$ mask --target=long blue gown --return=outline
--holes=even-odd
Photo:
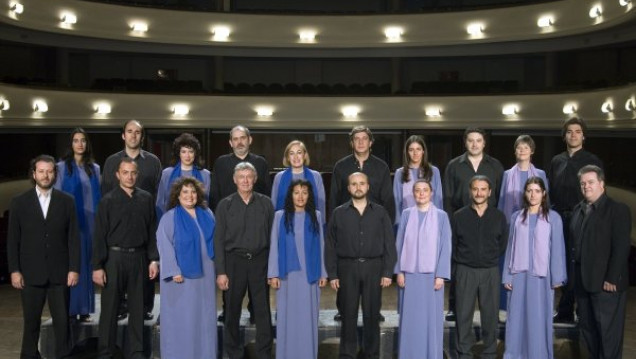
[[[326,212],[325,191],[323,182],[320,173],[314,170],[309,169],[312,174],[317,188],[317,192],[318,196],[314,198],[315,202],[316,208],[321,214],[321,218],[322,222],[326,224]],[[276,210],[278,192],[281,190],[287,191],[287,189],[280,189],[280,182],[284,171],[279,171],[275,176],[272,187],[271,198],[274,206]],[[304,173],[292,173],[292,181],[299,179],[304,179]]]
[[[320,305],[320,289],[317,282],[310,285],[307,281],[304,240],[304,234],[305,212],[299,212],[294,215],[294,227],[295,241],[301,270],[287,273],[287,278],[281,280],[281,286],[276,292],[276,306],[277,310],[276,331],[276,359],[309,359],[317,357],[318,349],[318,317]],[[284,214],[284,209],[276,212],[272,228],[268,268],[268,278],[279,277],[278,254],[278,241],[279,223]],[[320,213],[317,213],[320,231],[321,261],[321,277],[326,278],[327,276],[324,264],[324,244],[321,219]]]
[[[451,250],[451,230],[448,217],[444,211],[437,208],[438,214],[438,223],[439,233],[435,234],[438,238],[437,253],[433,254],[437,256],[437,265],[435,273],[405,273],[405,284],[400,315],[399,334],[399,359],[419,359],[423,358],[432,359],[443,358],[444,298],[444,287],[437,291],[433,290],[435,278],[450,279],[451,272],[450,268]],[[401,273],[400,262],[406,227],[410,212],[403,212],[398,231],[396,243],[398,256],[395,273]],[[417,211],[420,224],[429,213]]]
[[[161,293],[160,310],[161,315],[160,338],[161,359],[190,359],[217,358],[217,342],[215,278],[215,271],[214,262],[208,256],[203,235],[200,236],[201,252],[203,267],[203,277],[194,279],[184,278],[184,283],[175,283],[171,277],[182,274],[176,259],[174,244],[174,208],[162,215],[157,232],[157,243],[160,256],[160,289]]]
[[[553,311],[554,293],[553,286],[567,282],[565,251],[562,223],[560,216],[551,210],[548,217],[551,228],[549,269],[546,277],[539,277],[532,274],[533,264],[533,246],[529,240],[529,271],[513,274],[509,270],[510,259],[512,248],[512,236],[514,224],[518,215],[523,212],[519,211],[514,213],[511,219],[510,236],[506,253],[504,270],[502,274],[502,284],[512,283],[512,291],[508,291],[508,309],[504,359],[553,359],[553,322],[552,317]],[[537,214],[528,216],[530,231],[530,238],[533,238],[535,228],[537,221]]]
[[[158,188],[156,203],[157,213],[157,218],[160,219],[163,214],[167,211],[170,193],[170,185],[169,180],[175,167],[168,167],[163,170]],[[209,197],[211,179],[210,171],[206,169],[201,169],[200,171],[203,178],[203,185],[206,201]],[[181,175],[183,177],[194,177],[191,170],[182,170]]]
[[[76,208],[77,211],[83,211],[87,227],[80,231],[81,255],[81,262],[78,284],[74,287],[70,287],[69,306],[69,316],[86,315],[95,312],[95,301],[94,288],[92,278],[92,268],[91,264],[92,252],[92,238],[94,230],[94,221],[97,203],[93,203],[93,197],[90,180],[83,166],[79,166],[80,181],[82,188],[83,208]],[[66,165],[64,161],[57,162],[57,171],[58,177],[54,186],[57,190],[62,190],[62,186],[66,176]],[[100,179],[100,168],[98,164],[93,164],[93,175]]]

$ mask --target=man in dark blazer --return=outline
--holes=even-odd
[[[605,194],[604,174],[600,166],[588,165],[581,168],[578,173],[579,181],[584,198],[573,210],[570,226],[571,259],[569,264],[575,277],[570,279],[569,283],[574,289],[578,306],[580,330],[592,358],[622,358],[623,339],[626,304],[626,290],[628,286],[628,256],[630,248],[631,216],[629,208],[624,204],[615,201]]]
[[[77,285],[80,265],[80,245],[74,200],[68,195],[53,188],[56,175],[55,159],[47,155],[40,155],[31,161],[31,171],[35,187],[14,198],[10,205],[7,247],[9,270],[13,287],[21,290],[24,325],[20,359],[41,358],[38,348],[41,317],[45,301],[48,297],[49,309],[52,317],[56,341],[55,352],[56,359],[69,356],[69,320],[68,315],[69,287]]]

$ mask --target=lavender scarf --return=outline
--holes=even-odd
[[[524,183],[521,183],[521,171],[518,164],[515,164],[508,173],[507,180],[505,184],[506,193],[504,193],[504,206],[502,210],[509,219],[512,213],[520,208],[523,200],[523,193]],[[528,178],[535,176],[538,176],[538,171],[534,165],[530,164],[528,171]]]
[[[547,276],[549,264],[549,254],[551,231],[551,225],[541,214],[537,215],[537,220],[534,232],[533,238],[530,238],[530,221],[529,214],[524,222],[522,212],[519,211],[515,221],[512,236],[511,255],[509,268],[512,274],[528,271],[530,258],[529,249],[531,244],[533,247],[533,269],[531,274],[535,276],[542,277]]]
[[[404,210],[403,216],[408,212],[408,218],[404,234],[404,239],[400,257],[400,265],[401,271],[411,273],[432,273],[436,271],[438,252],[439,226],[437,209],[431,201],[426,217],[420,225],[417,205]]]

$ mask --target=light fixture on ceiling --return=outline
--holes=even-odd
[[[509,105],[507,105],[503,106],[502,110],[502,114],[508,116],[512,116],[518,114],[519,110],[517,105],[511,104]]]
[[[107,103],[97,103],[94,108],[96,114],[103,115],[105,115],[111,113],[111,105]]]
[[[632,1],[630,0],[619,0],[619,4],[622,6],[626,6],[630,4],[631,4]]]
[[[10,105],[9,101],[4,98],[0,98],[0,111],[5,111],[9,109],[10,109]]]
[[[312,30],[300,30],[298,34],[299,34],[299,38],[301,42],[314,42],[315,40],[316,35],[316,31]]]
[[[385,28],[384,33],[388,41],[400,41],[403,34],[403,28],[393,26],[395,27],[389,27]]]
[[[552,26],[554,23],[553,18],[550,16],[542,16],[544,17],[540,17],[537,22],[537,26],[541,28],[544,28]]]
[[[10,9],[13,13],[18,14],[22,14],[24,10],[24,6],[21,3],[13,2],[10,5]]]
[[[589,14],[590,18],[597,18],[601,16],[602,14],[602,7],[599,5],[595,5],[590,9]]]
[[[636,111],[636,101],[634,98],[630,98],[626,101],[625,105],[625,109],[628,111]]]
[[[611,101],[606,101],[606,102],[602,104],[601,109],[602,112],[605,113],[611,113],[613,110],[613,105]]]
[[[437,107],[429,107],[425,109],[425,112],[426,116],[431,117],[440,117],[441,115],[441,108]]]
[[[577,106],[574,104],[566,104],[563,108],[563,113],[567,115],[571,115],[577,112]]]
[[[130,24],[131,31],[135,32],[136,33],[146,33],[148,30],[148,24],[144,22],[138,21],[137,21]]]
[[[225,26],[216,26],[212,28],[213,40],[216,41],[227,41],[231,32],[229,27]]]
[[[172,111],[175,116],[185,116],[189,114],[189,107],[186,105],[182,104],[178,104],[173,106]]]
[[[472,23],[467,26],[467,33],[472,36],[478,36],[482,34],[484,29],[484,28],[483,24],[479,23]]]
[[[273,107],[269,106],[259,106],[257,107],[256,108],[256,112],[258,117],[270,117],[273,115],[274,111]]]
[[[341,112],[344,117],[348,119],[358,118],[357,117],[360,111],[360,107],[353,105],[349,105],[341,108]]]
[[[77,23],[77,17],[75,14],[68,12],[61,14],[61,22],[65,25],[72,25]]]
[[[35,100],[33,103],[33,108],[34,112],[40,113],[44,113],[48,111],[48,107],[47,103],[43,100]]]

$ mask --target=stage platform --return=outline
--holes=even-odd
[[[335,309],[321,309],[319,323],[319,358],[335,358],[337,354],[340,332],[340,322],[334,321]],[[383,310],[382,313],[387,320],[380,325],[381,335],[380,358],[385,359],[395,358],[397,352],[399,316],[395,310]],[[154,319],[145,322],[144,335],[144,347],[147,358],[157,359],[161,358],[160,349],[160,332],[161,326],[157,320],[159,316],[159,296],[155,295]],[[98,332],[99,306],[100,302],[99,295],[96,299],[96,313],[92,315],[93,321],[89,323],[76,323],[72,325],[72,336],[74,344],[81,344],[90,341],[94,343],[99,334]],[[575,325],[555,324],[554,329],[555,340],[559,340],[572,347],[568,350],[572,353],[580,353],[579,332]],[[40,343],[40,351],[45,358],[52,358],[54,338],[51,318],[42,323]],[[445,354],[447,358],[455,358],[454,351],[455,343],[454,338],[455,322],[446,322],[444,330],[444,342]],[[249,324],[249,313],[244,309],[241,320],[241,334],[246,344],[254,343],[256,330],[254,325]],[[125,351],[127,344],[127,328],[128,320],[124,319],[118,322],[118,345]],[[91,358],[90,351],[96,348],[84,345],[84,352],[79,351],[75,358]],[[478,341],[480,336],[479,312],[477,311],[474,318],[474,330]],[[222,323],[218,323],[219,349],[222,353],[222,337],[223,327]],[[505,324],[500,324],[498,337],[503,341],[505,333]],[[360,313],[358,320],[358,331],[362,332],[362,318]],[[275,326],[275,317],[273,313],[272,322]],[[226,356],[219,356],[219,358],[226,358]],[[504,343],[500,343],[501,348]]]

